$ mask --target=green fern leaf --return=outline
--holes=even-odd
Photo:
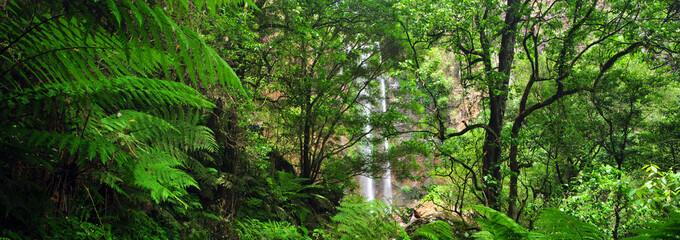
[[[455,239],[455,235],[454,237],[451,226],[447,223],[443,221],[435,221],[418,228],[410,237],[415,240],[420,239],[438,240],[441,239]]]
[[[372,202],[354,204],[350,203],[343,203],[337,208],[340,212],[333,217],[332,221],[338,224],[336,231],[341,234],[341,239],[387,239],[394,238],[398,236],[406,239],[410,238],[406,234],[403,228],[393,221],[389,206],[379,201],[370,201]]]
[[[631,232],[639,234],[638,236],[625,239],[627,240],[670,240],[674,239],[676,240],[680,239],[680,212],[671,212],[667,218],[661,218],[658,222],[645,224],[647,228],[645,229],[636,229]]]
[[[112,15],[114,16],[118,27],[120,27],[121,21],[121,19],[120,12],[119,12],[117,4],[112,0],[106,0],[106,3]]]
[[[113,155],[117,146],[102,138],[84,139],[72,133],[63,134],[42,130],[15,128],[8,128],[4,129],[0,129],[0,134],[7,139],[16,139],[17,144],[24,144],[36,149],[52,149],[55,151],[67,150],[70,154],[75,154],[79,152],[84,154],[80,161],[86,161],[85,156],[89,157],[89,161],[98,157],[104,164],[108,160],[115,158],[121,160],[126,158],[124,154],[116,156]]]
[[[194,179],[185,172],[174,167],[181,166],[181,162],[166,153],[153,151],[141,153],[138,162],[133,169],[134,185],[141,187],[149,191],[153,200],[157,202],[167,201],[170,198],[174,199],[186,208],[189,206],[180,198],[186,194],[185,188],[192,187],[198,188],[198,185]]]
[[[483,231],[473,234],[474,237],[480,239],[495,239],[499,240],[504,239],[529,239],[534,237],[529,231],[521,226],[505,215],[493,209],[480,205],[476,205],[469,208],[474,210],[486,218],[473,219],[480,225]]]
[[[8,119],[0,119],[0,137],[6,150],[23,145],[38,153],[26,157],[41,158],[68,155],[68,159],[45,160],[35,163],[47,167],[51,162],[76,160],[80,164],[95,160],[95,176],[103,183],[123,195],[133,185],[149,193],[149,197],[157,202],[172,201],[189,207],[183,200],[187,188],[198,187],[196,180],[185,171],[200,172],[207,180],[210,174],[194,157],[217,151],[217,144],[209,128],[198,125],[205,109],[215,107],[193,87],[205,88],[218,84],[244,91],[232,68],[191,29],[178,26],[162,7],[145,1],[106,0],[89,2],[78,9],[63,9],[46,1],[10,1],[5,12],[0,10],[0,42],[5,43],[0,49],[0,86],[3,90],[0,96],[0,111]],[[188,1],[174,0],[169,6],[177,4],[188,11]],[[55,120],[58,127],[44,125]],[[90,8],[97,10],[97,16],[89,12]],[[194,87],[183,84],[192,80]],[[156,78],[164,75],[165,80]]]
[[[608,239],[607,235],[601,232],[595,225],[581,221],[575,217],[553,208],[545,208],[536,224],[538,231],[546,235],[551,239]]]
[[[175,68],[179,72],[185,72],[195,85],[198,76],[206,87],[217,82],[243,92],[240,82],[231,69],[218,54],[203,42],[191,29],[178,27],[160,6],[150,6],[143,1],[128,1],[116,2],[110,0],[100,2],[112,17],[113,24],[119,26],[124,22],[128,31],[117,31],[114,37],[107,29],[100,27],[88,27],[76,18],[66,19],[60,16],[40,15],[38,25],[34,28],[28,28],[27,32],[7,42],[17,40],[11,47],[13,52],[23,52],[19,60],[3,57],[2,77],[10,78],[6,84],[21,82],[26,83],[25,79],[37,78],[42,83],[50,83],[88,80],[92,81],[115,73],[114,77],[125,75],[135,75],[147,78],[160,71],[164,72],[166,77],[170,77],[170,69]],[[17,19],[9,23],[32,23],[35,15],[15,4],[10,12],[15,14],[7,14],[7,19]],[[7,33],[22,31],[27,28],[18,24],[15,30],[12,26],[4,25],[3,31]],[[7,75],[11,71],[17,72],[23,79],[12,78],[14,75]],[[18,64],[26,65],[26,68],[17,68]],[[170,51],[176,47],[180,51]],[[131,41],[130,35],[136,36]],[[186,76],[180,75],[181,80]]]

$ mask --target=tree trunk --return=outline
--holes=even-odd
[[[500,144],[501,131],[503,124],[502,120],[505,109],[505,98],[501,96],[494,96],[492,88],[490,90],[490,110],[489,129],[487,129],[483,148],[484,156],[483,154],[482,174],[484,185],[484,194],[487,200],[487,205],[491,208],[498,210],[500,209],[500,205],[498,202],[501,192],[501,183],[500,162],[502,150]]]
[[[304,98],[303,117],[301,129],[302,131],[302,137],[300,143],[301,152],[300,153],[301,168],[301,172],[299,177],[307,179],[307,183],[311,184],[315,180],[311,179],[312,175],[312,160],[311,147],[312,129],[311,125],[313,122],[312,116],[311,95],[307,93]]]
[[[518,144],[516,141],[512,141],[509,154],[509,161],[510,175],[508,207],[507,213],[508,217],[518,220],[515,215],[519,216],[519,213],[516,213],[516,203],[518,196],[518,179],[520,172],[520,167],[517,160],[518,150]],[[518,138],[520,127],[522,123],[523,119],[519,119],[513,124],[513,128],[511,134],[511,140],[517,140]]]
[[[498,201],[501,193],[501,185],[500,162],[502,150],[500,146],[501,131],[503,123],[502,119],[504,115],[506,94],[501,93],[500,95],[496,94],[499,87],[502,88],[498,83],[493,75],[487,74],[488,84],[488,91],[490,102],[490,118],[485,133],[485,139],[483,145],[483,154],[481,174],[482,178],[482,189],[486,202],[487,206],[496,210],[500,210],[500,205]],[[479,36],[483,53],[482,55],[484,68],[487,73],[491,73],[493,69],[490,50],[491,44],[484,29],[477,18],[477,24],[480,24]],[[488,9],[481,18],[485,21],[488,17]]]
[[[501,74],[498,76],[487,76],[489,79],[490,116],[483,148],[484,154],[483,158],[482,175],[490,179],[485,184],[484,193],[487,199],[487,203],[492,209],[500,210],[500,205],[498,201],[501,194],[502,184],[502,176],[500,170],[502,160],[501,135],[507,102],[508,85],[514,57],[514,52],[517,24],[517,19],[519,4],[519,0],[508,0],[507,3],[509,7],[506,13],[505,20],[506,27],[503,29],[499,57],[499,63],[498,70]],[[515,183],[514,190],[511,184],[511,197],[516,197],[517,187]],[[483,39],[482,45],[484,45],[485,34],[480,34]],[[512,210],[514,213],[514,201],[511,201]]]
[[[507,2],[508,8],[505,17],[506,28],[503,30],[499,55],[499,72],[503,73],[501,75],[503,83],[502,83],[500,91],[503,93],[502,98],[503,110],[505,109],[510,75],[512,69],[512,65],[514,57],[514,51],[516,40],[517,23],[519,18],[520,0],[508,0]],[[509,190],[508,217],[514,218],[518,194],[517,189],[518,188],[517,183],[520,169],[517,160],[517,143],[513,141],[512,144],[510,160],[509,166],[511,171]],[[521,119],[513,124],[512,139],[517,139],[522,120]]]

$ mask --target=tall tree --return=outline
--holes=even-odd
[[[385,32],[391,25],[380,18],[386,3],[381,1],[366,3],[351,1],[276,1],[262,5],[256,31],[260,36],[262,47],[260,52],[261,60],[254,68],[248,84],[261,94],[260,98],[270,110],[265,118],[267,131],[285,155],[297,163],[300,177],[308,179],[308,183],[314,183],[319,179],[326,163],[346,159],[346,151],[370,133],[362,127],[370,123],[360,113],[360,103],[372,101],[364,95],[374,96],[376,79],[385,73],[389,66],[389,37]],[[351,175],[357,173],[361,163],[350,168],[336,169]]]
[[[487,204],[493,208],[501,209],[502,188],[505,177],[500,171],[504,164],[508,166],[508,188],[507,214],[516,219],[521,214],[517,206],[519,175],[523,169],[532,166],[531,161],[519,159],[521,132],[528,116],[566,97],[580,92],[601,91],[600,83],[609,76],[609,71],[628,55],[634,54],[653,53],[660,55],[675,53],[674,32],[664,29],[676,27],[677,10],[672,2],[660,1],[650,5],[643,2],[617,1],[602,2],[595,0],[591,1],[554,2],[534,1],[509,1],[502,3],[494,1],[461,1],[433,4],[440,7],[451,7],[423,15],[411,14],[411,20],[415,20],[413,33],[420,33],[422,38],[443,39],[445,44],[464,59],[461,82],[475,82],[479,90],[484,92],[486,115],[485,123],[470,124],[460,131],[450,130],[442,113],[446,111],[446,106],[434,106],[434,120],[439,122],[433,134],[443,141],[464,134],[473,129],[484,128],[486,137],[483,147],[482,165],[479,176],[483,182],[481,187]],[[528,75],[518,71],[512,64],[519,62],[529,65]],[[508,96],[517,97],[518,105],[509,111],[507,102]],[[664,62],[649,61],[650,68]],[[510,129],[504,130],[504,121],[510,122]],[[421,87],[427,92],[429,84],[425,83]],[[551,93],[547,94],[541,89],[550,89]],[[519,59],[515,50],[521,50]],[[442,23],[441,17],[448,19]],[[421,31],[414,28],[426,28]],[[412,47],[418,42],[411,42]]]

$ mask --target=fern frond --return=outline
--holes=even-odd
[[[173,142],[178,148],[185,152],[198,151],[216,152],[218,147],[216,141],[214,138],[212,130],[204,126],[197,125],[199,122],[203,113],[200,109],[185,110],[184,108],[174,108],[172,109],[159,109],[157,116],[159,116],[174,126],[179,131],[174,134],[169,134],[164,136],[165,141]]]
[[[248,219],[246,220],[238,221],[237,224],[239,228],[237,230],[241,239],[266,239],[285,240],[289,239],[293,240],[308,239],[310,238],[300,234],[295,226],[287,222],[281,222],[273,221],[261,222],[256,219]]]
[[[212,168],[208,168],[204,166],[201,162],[192,157],[190,157],[186,160],[184,165],[188,172],[192,174],[193,178],[205,185],[213,186],[217,184],[217,179],[215,175],[216,170]]]
[[[83,4],[58,1],[10,1],[0,15],[0,113],[8,118],[0,120],[0,136],[4,149],[11,149],[17,146],[33,147],[43,161],[36,164],[48,165],[53,157],[59,158],[61,153],[69,153],[80,162],[100,160],[102,164],[95,164],[95,178],[122,194],[133,185],[148,192],[153,201],[173,201],[189,207],[182,199],[189,187],[199,187],[196,182],[183,168],[208,172],[192,159],[192,154],[216,151],[217,145],[210,129],[198,125],[204,109],[215,107],[196,90],[220,84],[243,92],[240,82],[228,64],[191,29],[179,26],[171,17],[173,4],[180,4],[185,11],[194,6],[186,1],[173,0],[154,4],[148,1],[118,0],[89,1]],[[227,1],[210,1],[212,6],[219,6]],[[160,114],[154,109],[166,109],[167,114]],[[184,112],[173,112],[174,108],[189,109]]]
[[[0,41],[10,43],[0,51],[1,60],[0,77],[7,79],[0,86],[7,89],[13,89],[17,86],[74,81],[91,81],[107,77],[136,76],[151,78],[162,71],[166,79],[172,79],[173,68],[178,74],[180,79],[189,80],[195,85],[200,81],[204,86],[208,87],[216,83],[231,87],[244,93],[240,82],[232,68],[191,29],[179,27],[165,12],[161,6],[150,6],[146,2],[125,0],[121,1],[108,0],[88,5],[91,9],[83,9],[83,11],[91,10],[104,11],[109,17],[103,23],[91,24],[101,20],[87,14],[75,15],[52,15],[48,13],[38,14],[26,8],[46,8],[46,6],[22,6],[13,2],[9,5],[10,11],[3,11],[0,29],[3,33]],[[109,29],[114,25],[125,29]]]
[[[338,224],[336,231],[342,235],[342,239],[390,239],[398,236],[409,239],[402,227],[392,220],[389,206],[379,201],[372,201],[370,202],[354,204],[350,203],[343,203],[338,207],[339,213],[332,218],[332,221]]]
[[[680,212],[671,212],[667,218],[661,218],[658,222],[645,224],[647,228],[645,229],[636,229],[631,232],[640,234],[638,236],[630,238],[626,238],[626,240],[669,240],[673,239],[677,240],[680,239]]]
[[[129,195],[118,185],[124,183],[123,180],[114,173],[110,171],[104,171],[97,173],[96,179],[97,178],[102,183],[114,190],[118,193],[124,195],[124,196],[129,197]]]
[[[447,223],[443,221],[434,221],[416,229],[410,237],[415,240],[420,239],[438,240],[441,239],[455,239],[455,235],[454,237],[451,226]]]
[[[484,230],[477,232],[472,235],[475,239],[480,240],[494,240],[496,239],[495,235],[488,231]]]
[[[244,5],[252,8],[258,11],[260,11],[256,4],[251,0],[194,0],[190,1],[184,0],[169,0],[165,2],[169,10],[173,10],[178,12],[182,14],[185,14],[193,7],[200,11],[205,10],[209,13],[218,13],[222,7],[231,6],[239,6]]]
[[[603,233],[593,224],[581,221],[575,217],[553,208],[545,208],[536,224],[538,231],[546,235],[551,239],[608,239],[607,235]]]
[[[178,131],[174,126],[163,119],[146,113],[132,110],[121,110],[119,112],[101,120],[101,124],[102,128],[111,132],[122,134],[118,137],[125,135],[129,135],[137,141],[145,143],[149,143],[167,133],[178,132]]]
[[[473,219],[480,225],[483,231],[474,234],[473,237],[480,239],[528,239],[533,236],[528,230],[518,224],[506,215],[495,210],[481,205],[470,206],[470,209],[474,210],[486,218]]]
[[[0,102],[7,102],[8,110],[16,111],[16,109],[26,108],[21,105],[30,105],[37,101],[43,101],[55,98],[70,98],[70,102],[95,104],[110,111],[114,109],[141,109],[153,107],[182,105],[197,108],[213,108],[213,104],[202,98],[200,93],[194,89],[183,84],[169,81],[132,77],[120,77],[118,78],[89,80],[47,84],[24,90],[12,92],[5,96],[0,96]]]
[[[211,130],[204,126],[198,126],[185,122],[177,120],[173,121],[166,121],[166,119],[145,113],[131,110],[122,110],[115,114],[102,120],[102,124],[103,128],[113,133],[117,133],[116,138],[118,142],[126,142],[130,145],[139,146],[145,145],[151,147],[156,148],[169,154],[177,158],[186,159],[188,152],[201,151],[215,152],[217,149],[217,144]]]
[[[150,191],[152,199],[158,202],[166,201],[171,198],[182,204],[186,209],[188,206],[180,197],[187,194],[185,188],[192,187],[199,188],[195,180],[185,172],[179,169],[175,168],[182,165],[180,161],[171,156],[166,153],[152,150],[152,151],[141,153],[139,156],[139,162],[135,165],[133,169],[134,185],[141,187]]]
[[[117,147],[116,145],[103,138],[92,138],[84,139],[72,133],[67,133],[63,134],[42,130],[15,128],[0,129],[0,135],[8,140],[12,140],[17,144],[22,144],[37,149],[44,149],[56,151],[66,150],[72,155],[78,153],[82,155],[81,162],[87,159],[92,160],[96,158],[100,159],[104,163],[110,160],[123,162],[128,160],[129,156],[123,153],[115,154]]]
[[[2,77],[10,78],[8,83],[16,82],[26,84],[25,80],[35,79],[42,83],[64,82],[74,80],[94,80],[103,75],[101,66],[90,65],[99,62],[120,67],[125,66],[121,58],[112,56],[103,60],[99,56],[109,56],[109,52],[122,46],[117,39],[109,37],[103,29],[95,29],[86,33],[86,27],[77,19],[59,15],[53,16],[49,14],[39,15],[30,14],[32,11],[23,8],[15,4],[12,12],[21,14],[7,16],[15,21],[16,25],[3,24],[1,30],[7,34],[8,40],[15,43],[7,47],[6,52],[1,53],[17,54],[18,59],[14,63],[8,62],[2,69]],[[16,71],[21,73],[18,79],[14,75],[6,74],[10,71]],[[125,71],[126,68],[122,68],[117,71]]]
[[[235,73],[228,64],[193,31],[185,27],[179,27],[165,12],[160,6],[148,6],[142,1],[137,1],[133,2],[126,0],[121,3],[125,10],[129,9],[131,13],[121,12],[121,16],[125,19],[136,22],[135,28],[130,29],[137,37],[138,43],[144,45],[150,42],[154,42],[150,49],[156,49],[160,52],[166,52],[170,58],[159,58],[157,64],[170,64],[184,74],[180,74],[180,78],[184,79],[189,78],[194,85],[200,80],[204,86],[209,86],[216,82],[235,88],[243,93],[242,86]],[[153,34],[145,34],[149,32]]]

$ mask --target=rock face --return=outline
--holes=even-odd
[[[476,91],[469,82],[461,81],[461,70],[460,63],[453,54],[442,51],[433,54],[441,61],[434,76],[444,82],[449,92],[445,93],[448,100],[445,106],[440,106],[446,118],[445,127],[454,130],[461,130],[480,115],[482,94]],[[417,176],[417,180],[399,179],[396,173],[391,177],[391,181],[384,179],[375,179],[371,189],[375,199],[385,199],[390,197],[383,196],[383,190],[389,183],[393,192],[390,204],[394,206],[406,206],[412,208],[420,204],[420,200],[426,193],[423,187],[438,184],[449,184],[446,180],[433,178],[428,174],[427,161],[435,161],[428,164],[437,164],[438,159],[426,159],[421,156],[415,156],[416,162],[423,167],[410,174]],[[387,106],[397,106],[403,97],[396,94],[402,87],[399,79],[404,79],[407,75],[385,78],[384,87]],[[409,133],[390,139],[389,145],[394,146],[413,137]],[[434,207],[428,208],[426,203],[416,211],[423,211],[418,216],[426,216],[437,212]],[[406,124],[393,127],[408,132],[413,126]],[[412,119],[418,120],[423,115],[408,113]],[[372,112],[385,111],[376,107],[371,110]],[[382,152],[382,146],[375,146],[376,151]],[[423,106],[429,111],[433,111],[433,106]],[[379,131],[373,136],[379,136]]]
[[[411,173],[416,176],[426,176],[415,181],[410,180],[398,182],[394,178],[392,182],[395,190],[394,203],[414,210],[407,222],[402,224],[410,235],[418,228],[435,221],[442,221],[447,223],[451,226],[455,236],[459,239],[473,239],[472,234],[480,230],[475,223],[469,220],[465,213],[462,220],[458,215],[441,212],[433,202],[420,202],[425,193],[423,187],[438,184],[451,184],[446,180],[434,178],[429,176],[425,158],[417,157],[417,161],[423,168],[418,172]],[[441,62],[436,75],[445,82],[449,90],[445,114],[446,120],[445,127],[459,131],[465,128],[467,123],[472,123],[479,115],[481,108],[482,94],[469,87],[471,83],[461,81],[460,64],[452,54],[440,51],[438,56]],[[390,89],[399,89],[399,84],[396,80],[390,84]],[[411,136],[402,134],[396,141],[408,140]],[[421,116],[411,115],[415,120]],[[405,192],[401,189],[410,190]]]
[[[455,55],[442,50],[432,54],[440,63],[433,76],[444,82],[449,92],[446,97],[448,100],[446,106],[440,106],[444,111],[444,115],[446,119],[445,126],[450,129],[459,131],[465,128],[467,124],[473,123],[478,117],[481,110],[482,93],[477,91],[470,85],[474,84],[461,79],[461,66],[460,61],[456,59]],[[423,186],[429,186],[435,184],[446,184],[446,181],[437,179],[430,177],[428,173],[430,169],[426,168],[426,159],[423,157],[416,157],[416,162],[424,168],[411,174],[415,176],[422,176],[421,179],[398,181],[394,175],[391,182],[394,192],[393,203],[397,205],[406,206],[417,205],[422,197]],[[388,91],[387,95],[388,101],[387,105],[397,104],[399,97],[394,95],[401,87],[397,78],[391,78],[387,83],[387,87]],[[395,145],[403,141],[411,139],[411,134],[405,134],[393,140]],[[408,128],[413,126],[394,126],[401,130],[414,130]],[[416,120],[423,117],[416,114],[410,114],[412,118]],[[429,111],[433,111],[432,106],[425,106]],[[408,188],[411,192],[401,191]]]

